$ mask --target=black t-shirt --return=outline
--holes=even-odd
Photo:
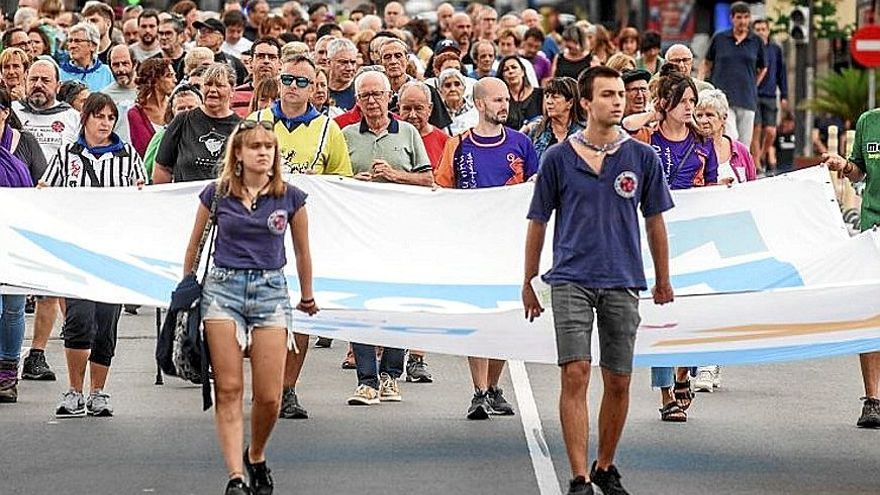
[[[226,117],[217,119],[207,116],[200,107],[192,110],[178,114],[168,126],[156,155],[156,162],[171,170],[175,182],[181,182],[214,179],[218,173],[218,167],[223,157],[227,138],[242,119],[234,113]]]
[[[174,59],[170,59],[170,62],[174,71],[177,82],[182,82],[185,75],[184,70],[184,60],[186,53],[184,50],[178,58]],[[164,52],[160,52],[151,58],[159,58],[157,59],[167,58]]]
[[[13,154],[27,165],[35,186],[49,166],[41,148],[35,137],[29,132],[20,129],[20,138],[16,148]]]
[[[543,90],[540,88],[533,88],[531,95],[522,101],[517,101],[512,98],[509,105],[509,113],[505,126],[518,130],[527,122],[542,115],[543,95]]]
[[[229,55],[223,52],[219,52],[215,54],[214,61],[220,63],[227,63],[232,67],[236,74],[236,86],[242,85],[247,81],[248,73],[246,68],[239,58]]]
[[[794,133],[786,133],[778,132],[776,138],[775,143],[777,163],[777,170],[781,172],[787,171],[793,169],[796,148],[795,135]]]
[[[563,55],[557,56],[557,67],[553,77],[570,77],[577,80],[581,72],[589,68],[592,60],[592,55],[589,54],[579,61],[572,61],[568,59]]]

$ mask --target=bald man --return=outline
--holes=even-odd
[[[503,125],[509,114],[510,93],[504,82],[494,77],[484,77],[474,85],[474,103],[479,115],[479,122],[474,128],[449,139],[435,173],[435,181],[438,186],[452,188],[468,189],[496,187],[522,183],[538,172],[538,158],[532,143],[526,135]],[[490,414],[510,416],[514,414],[513,407],[505,398],[498,384],[505,364],[504,360],[468,357],[474,390],[474,394],[465,416],[472,420],[485,420]]]
[[[401,22],[405,16],[403,7],[399,2],[393,1],[385,5],[384,14],[384,21],[386,29],[394,29],[402,26]]]

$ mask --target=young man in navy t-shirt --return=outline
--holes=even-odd
[[[669,278],[667,233],[662,213],[674,207],[657,154],[648,146],[632,139],[618,127],[625,105],[625,86],[618,72],[600,65],[583,72],[579,81],[580,103],[589,117],[587,128],[548,150],[544,155],[528,216],[525,277],[522,294],[526,317],[533,321],[543,311],[531,283],[538,273],[547,223],[556,210],[552,269],[542,277],[551,287],[551,299],[561,375],[560,416],[573,475],[569,495],[592,495],[591,481],[605,493],[626,494],[613,460],[627,414],[635,338],[639,324],[638,291],[646,289],[640,246],[639,208],[645,220],[648,241],[654,263],[656,283],[652,291],[655,304],[664,304],[674,300]],[[598,457],[587,476],[588,413],[586,409],[591,357],[591,334],[595,311],[597,315],[604,393],[599,423]]]

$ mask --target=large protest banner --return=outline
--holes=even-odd
[[[716,187],[674,192],[676,207],[666,215],[671,247],[671,273],[677,297],[675,303],[657,308],[643,292],[641,309],[643,319],[637,345],[637,365],[752,363],[826,356],[880,349],[880,233],[870,231],[850,239],[824,168],[815,168],[733,187]],[[308,207],[317,301],[324,310],[316,318],[297,317],[298,330],[328,337],[452,354],[492,356],[538,362],[556,362],[550,311],[533,324],[524,321],[520,300],[527,212],[532,184],[476,191],[438,190],[306,175],[291,177],[292,182],[309,193]],[[132,189],[0,189],[0,282],[2,291],[74,296],[102,301],[162,306],[180,277],[183,256],[203,182]],[[551,225],[543,257],[545,270],[551,261]],[[648,278],[654,275],[647,245],[642,244]],[[293,297],[297,297],[295,272],[288,272]]]

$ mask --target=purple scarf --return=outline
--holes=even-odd
[[[34,187],[27,165],[10,152],[12,140],[12,130],[7,122],[0,143],[0,187]]]

